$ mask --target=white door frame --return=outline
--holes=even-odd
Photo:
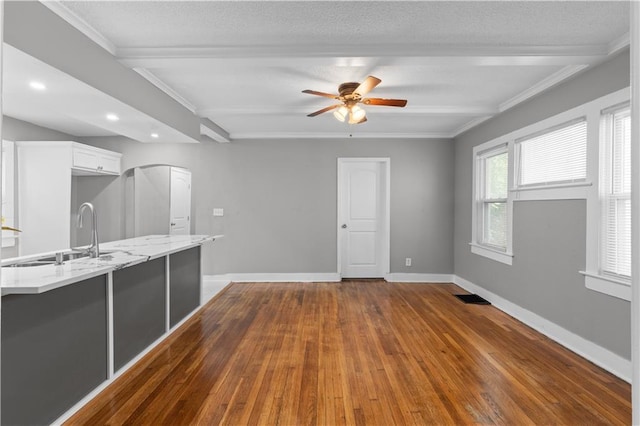
[[[365,157],[359,158],[347,157],[347,158],[337,158],[337,201],[336,224],[337,246],[337,273],[341,278],[342,270],[342,250],[340,220],[342,193],[342,177],[341,179],[343,165],[348,163],[369,162],[375,162],[380,163],[384,170],[385,175],[384,179],[385,191],[385,195],[382,199],[384,204],[383,209],[385,217],[382,220],[383,225],[382,240],[382,254],[383,276],[390,274],[390,194],[391,190],[390,179],[390,158],[386,157]]]

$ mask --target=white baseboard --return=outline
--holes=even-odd
[[[229,273],[231,274],[211,275],[205,277],[206,279],[214,281],[241,282],[337,282],[341,281],[341,276],[337,273]]]
[[[419,273],[389,273],[384,277],[387,282],[418,283],[452,283],[455,275],[449,274],[441,274]]]
[[[631,383],[632,365],[631,361],[624,358],[540,316],[505,299],[459,276],[453,275],[453,282],[469,292],[477,294],[489,301],[497,308],[534,329],[579,355],[608,371],[626,382]]]
[[[221,283],[228,284],[232,281],[229,279],[227,274],[222,274],[220,275],[203,275],[202,279],[204,284],[205,283]]]
[[[206,304],[212,298],[226,287],[231,282],[228,278],[220,279],[216,279],[216,276],[213,276],[203,276],[202,282],[201,295],[201,305]]]

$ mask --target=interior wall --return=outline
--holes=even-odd
[[[472,253],[470,249],[472,217],[472,181],[473,147],[505,134],[618,90],[630,86],[629,50],[545,93],[515,107],[456,138],[455,143],[455,203],[454,268],[457,275],[552,322],[625,358],[630,359],[630,303],[586,288],[583,276],[577,271],[585,269],[586,245],[586,201],[578,200],[514,202],[513,227],[513,265],[509,266]]]
[[[204,246],[204,274],[245,273],[335,273],[337,268],[337,157],[391,157],[391,272],[433,273],[444,274],[453,272],[453,146],[451,140],[385,140],[341,139],[319,140],[246,140],[225,144],[212,143],[190,144],[144,144],[121,138],[84,138],[82,142],[123,153],[123,170],[150,164],[168,164],[189,169],[192,173],[192,232],[203,234],[225,234],[224,238]],[[224,209],[224,217],[213,217],[213,207]],[[413,267],[404,266],[405,257],[413,258]]]

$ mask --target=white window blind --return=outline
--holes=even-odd
[[[584,181],[586,177],[587,143],[587,125],[585,117],[575,120],[515,141],[519,150],[518,186],[557,184]]]
[[[604,150],[602,171],[603,176],[601,191],[602,218],[601,259],[601,272],[629,278],[631,274],[631,157],[631,140],[630,133],[631,127],[630,110],[628,106],[612,110],[604,111],[602,117]]]
[[[480,181],[481,185],[478,202],[481,213],[481,243],[505,252],[507,246],[508,230],[507,198],[508,194],[508,155],[504,146],[497,150],[482,154],[479,158]]]

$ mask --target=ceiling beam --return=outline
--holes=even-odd
[[[287,50],[277,46],[268,46],[260,49],[240,47],[228,48],[136,48],[118,49],[116,58],[124,65],[131,68],[192,68],[207,69],[234,66],[255,65],[255,61],[259,60],[261,66],[280,66],[289,59],[304,60],[307,66],[342,66],[347,67],[360,66],[365,67],[374,59],[377,66],[488,66],[560,66],[591,63],[606,58],[609,53],[609,46],[566,46],[550,48],[542,48],[529,46],[517,48],[495,48],[457,49],[453,48],[448,52],[426,48],[407,52],[380,49],[370,52],[354,50],[317,52],[312,45],[304,49]]]
[[[452,139],[455,135],[443,132],[409,133],[360,132],[356,130],[351,133],[347,132],[279,132],[267,133],[263,132],[257,133],[233,133],[230,135],[233,140],[246,139],[334,139],[338,138],[345,139],[347,138],[370,139]]]
[[[499,108],[490,106],[448,105],[417,106],[409,105],[404,108],[380,108],[376,106],[364,106],[369,111],[375,111],[376,113],[429,116],[468,116],[470,117],[492,115],[496,114],[500,112]],[[241,115],[299,115],[302,109],[313,108],[312,106],[300,106],[284,108],[271,107],[268,109],[258,106],[244,106],[233,108],[207,108],[196,110],[197,114],[202,117],[214,117]]]
[[[228,132],[207,118],[201,118],[200,125],[200,130],[201,134],[206,136],[220,143],[227,143],[231,142],[231,138]]]

